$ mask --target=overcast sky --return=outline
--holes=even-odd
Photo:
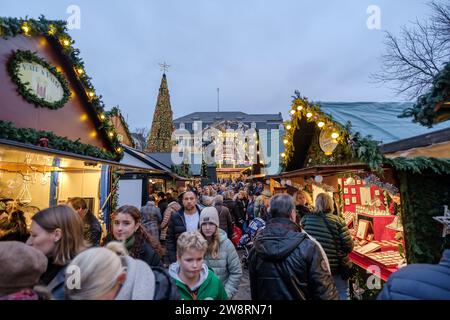
[[[292,93],[297,89],[304,95],[316,101],[404,101],[388,88],[372,83],[368,75],[379,70],[380,57],[384,50],[384,30],[398,34],[401,26],[407,25],[417,17],[424,18],[430,11],[425,1],[417,0],[327,0],[233,0],[85,1],[22,1],[0,0],[0,16],[25,17],[37,18],[42,13],[49,19],[67,20],[71,14],[66,12],[69,5],[78,5],[81,11],[81,28],[69,31],[75,42],[75,47],[80,49],[89,76],[108,108],[119,105],[131,128],[150,126],[162,73],[157,63],[165,61],[171,66],[167,74],[174,118],[196,111],[217,111],[217,88],[220,88],[220,111],[243,111],[249,113],[281,113],[287,119]],[[380,7],[381,30],[370,30],[366,23],[371,14],[366,11],[371,4]]]

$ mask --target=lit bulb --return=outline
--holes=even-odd
[[[25,31],[23,32],[27,34],[30,30],[30,29],[25,23],[22,27],[22,30]]]
[[[94,97],[94,94],[91,90],[88,94],[91,98]]]
[[[281,157],[285,158],[283,157],[285,157],[285,153],[281,153]]]
[[[54,25],[50,25],[48,33],[50,35],[54,35],[56,31],[56,27],[55,29]]]
[[[339,136],[340,135],[336,132],[333,132],[331,136],[333,139],[337,139]]]
[[[290,111],[291,115],[295,114],[295,110],[292,110]]]
[[[300,111],[303,109],[303,106],[297,106],[297,110]]]
[[[64,39],[62,42],[64,46],[68,46],[70,43],[68,39]]]
[[[321,121],[317,123],[318,127],[321,128],[325,125],[325,123]]]
[[[80,75],[84,73],[82,72],[84,72],[82,68],[77,68],[77,73]]]
[[[288,142],[287,138],[286,140],[285,138],[283,141],[284,144],[287,144]]]
[[[292,128],[291,125],[287,125],[286,128],[288,130],[290,130]]]
[[[112,137],[113,137],[114,133],[113,132],[109,132],[109,136]]]
[[[260,164],[264,164],[264,163],[261,159]]]
[[[105,120],[106,116],[103,114],[100,115],[101,120]]]
[[[122,152],[122,148],[120,147],[119,146],[116,150],[118,151],[116,152],[120,152],[118,153]]]
[[[313,114],[310,112],[309,111],[306,115],[307,118],[311,118]]]

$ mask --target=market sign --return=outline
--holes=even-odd
[[[331,155],[335,149],[337,147],[338,143],[335,138],[334,140],[332,137],[333,129],[329,128],[325,128],[321,130],[319,138],[319,143],[320,147],[325,154],[326,155]]]
[[[32,52],[17,50],[13,55],[8,64],[8,70],[12,80],[17,86],[18,92],[29,102],[33,103],[37,106],[53,109],[57,109],[63,107],[70,97],[70,92],[67,81],[63,75],[52,65]]]
[[[20,80],[31,93],[49,103],[53,103],[62,99],[64,95],[62,84],[58,80],[48,69],[41,65],[37,63],[33,62],[21,62],[19,65],[19,73],[18,75]]]

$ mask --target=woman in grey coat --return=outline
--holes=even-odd
[[[240,281],[242,274],[242,269],[239,257],[233,244],[230,239],[228,239],[226,232],[219,228],[219,219],[217,209],[214,207],[206,207],[201,211],[200,218],[200,229],[201,233],[208,242],[208,247],[204,258],[206,265],[213,270],[224,285],[226,293],[230,299],[238,290]]]

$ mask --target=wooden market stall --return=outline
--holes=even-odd
[[[432,218],[442,214],[444,205],[450,203],[450,178],[450,160],[446,158],[416,157],[408,158],[396,156],[388,159],[380,150],[380,141],[391,143],[425,132],[429,134],[434,131],[423,128],[405,119],[396,118],[405,109],[405,104],[391,103],[311,103],[297,93],[290,110],[291,119],[285,123],[286,133],[284,138],[285,152],[281,154],[284,164],[284,172],[276,176],[268,177],[276,180],[282,185],[289,185],[308,192],[314,200],[318,193],[327,192],[334,198],[336,211],[346,222],[354,239],[355,246],[350,258],[359,271],[353,280],[364,284],[363,277],[373,273],[384,281],[404,263],[425,262],[437,262],[442,242],[442,226]],[[450,123],[443,123],[433,129],[449,130]],[[422,181],[422,197],[417,193],[419,181]],[[367,297],[375,294],[364,288]],[[368,133],[372,136],[363,136]]]

